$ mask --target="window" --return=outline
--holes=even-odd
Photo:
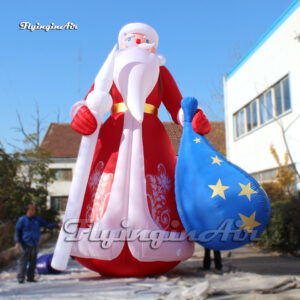
[[[235,115],[235,136],[238,137],[243,134],[245,133],[245,121],[244,123],[245,118],[244,113],[244,108],[237,113]]]
[[[245,121],[244,110],[241,110],[240,113],[240,128],[241,134],[244,134],[245,132]]]
[[[235,136],[238,137],[240,136],[239,126],[240,120],[239,121],[240,116],[238,112],[235,116]]]
[[[71,181],[72,179],[72,169],[54,169],[55,173],[55,179],[58,181]]]
[[[266,94],[265,96],[266,98],[265,102],[266,106],[267,114],[267,120],[271,120],[273,117],[273,101],[272,92],[270,89]]]
[[[289,77],[287,77],[287,78],[283,80],[283,84],[284,104],[284,110],[286,111],[290,109],[291,107],[290,95],[289,84]]]
[[[258,123],[257,114],[257,102],[258,101],[254,100],[251,105],[252,115],[252,128],[253,128],[257,127]]]
[[[50,205],[52,209],[55,209],[61,211],[65,211],[66,206],[68,198],[67,196],[52,196],[50,200]]]
[[[59,208],[59,198],[57,197],[51,197],[50,203],[51,209],[59,210],[60,206]]]
[[[246,108],[247,116],[247,131],[250,131],[252,127],[251,114],[251,108],[249,103]]]
[[[66,197],[60,197],[60,209],[61,211],[65,211],[68,199],[68,197],[64,196]]]
[[[276,115],[278,116],[280,115],[291,108],[290,98],[289,83],[289,79],[287,76],[286,78],[282,80],[277,84],[276,84],[274,88],[275,92],[276,104]]]
[[[260,111],[260,123],[263,124],[265,123],[266,119],[266,115],[265,110],[266,112],[265,105],[264,101],[265,99],[263,94],[259,99]]]
[[[255,100],[246,106],[247,120],[247,131],[251,131],[253,128],[257,127],[258,123],[257,108],[257,101]]]
[[[281,82],[280,82],[275,86],[274,90],[275,88],[275,92],[276,108],[276,114],[277,116],[281,114],[282,114],[283,111],[282,106],[282,95]]]
[[[282,115],[283,113],[291,108],[291,103],[289,85],[289,78],[290,77],[286,76],[277,83],[270,88],[269,88],[258,97],[258,99],[254,99],[244,107],[234,114],[235,136],[238,137],[242,135],[247,131],[248,132],[272,119],[276,116]]]

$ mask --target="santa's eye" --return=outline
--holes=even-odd
[[[145,42],[149,44],[150,42],[147,38]]]
[[[127,41],[131,41],[132,39],[130,36]]]

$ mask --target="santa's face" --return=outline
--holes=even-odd
[[[133,47],[133,46],[140,47],[146,50],[151,53],[155,53],[156,49],[155,45],[146,35],[139,33],[130,33],[126,35],[123,41],[119,44],[119,48],[121,49]]]

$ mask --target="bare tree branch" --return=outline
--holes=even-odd
[[[280,127],[283,140],[286,150],[286,151],[291,162],[291,164],[298,178],[300,178],[300,174],[297,169],[291,153],[289,145],[287,140],[286,135],[287,130],[291,127],[291,125],[295,123],[295,122],[300,116],[300,114],[296,116],[295,119],[290,122],[290,124],[285,127],[284,126],[282,118],[279,114],[279,116],[273,116],[273,119],[275,120],[279,127]],[[266,104],[264,100],[264,102],[263,105],[265,110],[268,114],[270,113]],[[256,92],[258,95],[260,94],[257,89],[257,86],[256,88]],[[273,105],[272,103],[272,107],[273,109]],[[268,86],[267,83],[266,86]],[[256,87],[256,82],[255,85]],[[273,111],[272,114],[273,115]]]
[[[12,143],[10,143],[6,138],[5,140],[6,144],[10,146],[15,150],[19,152],[22,152],[23,150],[23,149],[16,145]]]
[[[297,117],[296,115],[296,118],[290,122],[290,124],[286,127],[285,132],[289,129],[292,124],[299,118],[300,118],[300,113]]]
[[[44,130],[47,128],[43,126],[43,120],[41,119],[39,106],[37,102],[35,102],[36,109],[35,114],[35,115],[30,116],[34,123],[33,122],[33,126],[35,127],[35,129],[34,133],[27,133],[23,124],[23,121],[18,111],[17,110],[18,126],[13,129],[21,133],[25,139],[25,142],[31,144],[34,148],[38,148],[40,146],[41,140],[41,135]],[[13,143],[9,145],[13,146]]]
[[[23,122],[20,115],[18,111],[17,110],[17,115],[19,126],[18,128],[14,128],[18,131],[22,133],[21,134],[25,137],[26,140],[34,145],[35,145],[34,139],[28,134],[27,134],[23,125]]]

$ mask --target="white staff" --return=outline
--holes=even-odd
[[[89,136],[83,136],[81,142],[70,191],[67,205],[64,217],[63,223],[70,219],[79,219],[81,211],[88,179],[93,158],[101,124],[102,119],[105,113],[109,111],[112,105],[112,99],[109,93],[112,85],[113,79],[114,60],[117,45],[116,44],[108,56],[105,62],[98,73],[95,79],[94,89],[88,96],[86,100],[86,104],[97,120],[97,128],[95,132]],[[63,227],[61,228],[51,265],[54,268],[58,270],[65,270],[67,266],[73,243],[69,241],[67,243],[65,240],[68,236]]]

